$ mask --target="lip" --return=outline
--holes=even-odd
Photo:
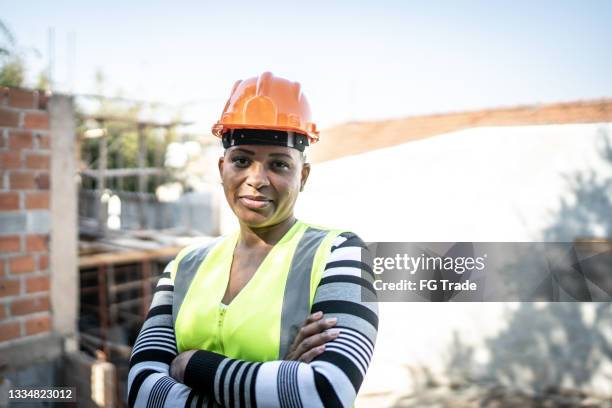
[[[239,201],[246,207],[252,209],[259,209],[264,208],[268,206],[272,203],[272,200],[264,196],[258,196],[244,195],[239,197]]]

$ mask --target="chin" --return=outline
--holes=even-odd
[[[236,214],[240,222],[247,225],[251,227],[262,227],[270,225],[270,221],[273,220],[271,216],[249,211],[248,213],[244,213]]]

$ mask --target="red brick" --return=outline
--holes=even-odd
[[[50,308],[48,296],[39,297],[26,299],[21,298],[13,301],[10,306],[11,314],[13,316],[19,316],[38,312],[49,311]]]
[[[8,211],[15,210],[19,210],[19,193],[13,192],[9,192],[5,193],[0,193],[0,210]],[[0,247],[1,249],[1,244]]]
[[[25,255],[21,256],[14,257],[9,259],[9,269],[11,274],[19,274],[32,272],[36,270],[34,259],[31,255]]]
[[[4,272],[4,260],[0,258],[0,278],[4,277],[5,273]]]
[[[19,322],[11,322],[9,323],[4,323],[0,324],[0,341],[5,341],[13,339],[20,337],[20,327]]]
[[[9,147],[13,149],[17,149],[32,148],[33,143],[33,139],[32,132],[27,130],[25,131],[13,131],[9,132]]]
[[[20,237],[18,236],[7,236],[3,237],[0,237],[0,253],[15,252],[20,252],[21,248]]]
[[[48,129],[49,125],[48,114],[45,112],[26,112],[24,119],[24,127],[27,129]]]
[[[50,168],[50,155],[34,154],[26,154],[26,168],[32,169],[47,170]]]
[[[26,321],[25,324],[26,331],[26,335],[32,335],[36,334],[50,331],[50,320],[49,316],[43,316],[41,317],[31,318]]]
[[[19,127],[19,112],[5,109],[0,107],[0,126],[9,127]]]
[[[38,94],[38,109],[43,110],[47,110],[47,108],[49,97],[46,93],[46,92],[41,90]]]
[[[49,265],[49,257],[47,254],[41,255],[43,254],[39,255],[38,266],[38,267],[40,271],[44,271],[48,269]]]
[[[47,275],[42,277],[33,277],[29,278],[26,282],[26,292],[29,293],[45,291],[49,291],[49,279]]]
[[[8,101],[9,88],[7,87],[1,87],[0,85],[0,105],[6,105],[6,103],[4,103]]]
[[[28,235],[26,238],[26,252],[39,252],[48,251],[48,235]]]
[[[19,151],[8,151],[4,152],[0,152],[0,168],[5,169],[16,169],[21,168],[21,155]]]
[[[48,190],[50,187],[50,179],[49,174],[48,172],[44,172],[42,173],[38,173],[36,177],[36,187],[41,190]]]
[[[33,189],[37,187],[35,175],[33,172],[12,172],[9,176],[10,185],[10,189]]]
[[[43,192],[27,193],[25,203],[25,209],[50,209],[49,198],[49,194],[48,190]]]
[[[27,90],[15,88],[10,88],[8,102],[9,106],[14,107],[20,108],[31,109],[35,108],[35,92]]]
[[[20,281],[16,280],[0,279],[0,297],[11,296],[19,295],[20,289]]]
[[[5,306],[2,304],[0,304],[0,320],[2,320],[6,318]]]
[[[50,149],[50,136],[46,135],[39,134],[36,136],[38,140],[38,148],[42,150],[46,150]]]

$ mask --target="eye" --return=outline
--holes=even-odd
[[[287,162],[280,160],[274,160],[272,163],[273,168],[280,169],[289,169],[290,167],[290,166]]]
[[[250,163],[250,159],[244,156],[236,156],[231,159],[231,160],[234,165],[240,168],[247,168]]]

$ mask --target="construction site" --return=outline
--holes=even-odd
[[[25,2],[4,6],[0,24],[0,407],[254,406],[313,406],[475,408],[612,407],[612,123],[611,3],[595,2],[428,3],[424,2],[287,4],[186,2],[179,5],[161,2]],[[441,296],[402,296],[412,289],[382,280],[396,254],[383,250],[394,246],[419,248],[411,260],[461,259]],[[289,340],[302,331],[285,315],[298,311],[343,320],[324,354],[309,361],[299,360]],[[257,167],[278,180],[269,198],[246,180],[248,159],[232,157],[230,173],[223,173],[237,144],[264,145],[243,154],[252,157],[282,148],[301,160],[294,172],[281,173],[291,165],[275,162]],[[261,279],[231,324],[221,325],[230,302],[261,268],[265,278],[281,271],[287,279]],[[228,272],[226,286],[198,283],[205,295],[186,297],[190,283],[175,284],[175,280],[227,276],[209,270]],[[476,249],[489,245],[504,256],[486,258],[481,281],[464,268],[466,260],[485,260]],[[290,225],[305,229],[286,246],[261,237]],[[532,297],[472,297],[472,282],[490,294],[497,288],[523,290]],[[70,400],[42,398],[18,401],[21,390],[69,391]],[[378,270],[351,255],[381,244]],[[551,244],[571,248],[550,260],[533,248]],[[405,276],[445,278],[441,270],[413,267]],[[382,282],[364,299],[367,271]],[[186,326],[176,324],[184,300],[191,302]],[[248,224],[267,209],[274,208],[263,223]],[[214,325],[202,316],[214,300]],[[202,376],[189,386],[188,366]],[[516,246],[532,252],[533,259],[508,249]],[[271,250],[285,251],[273,261],[265,263]],[[243,245],[249,232],[258,238],[253,246]],[[222,325],[229,345],[235,354],[224,352]],[[190,272],[176,275],[184,258]],[[203,267],[209,250],[214,251],[209,269]],[[198,250],[198,264],[186,248]],[[184,343],[176,328],[192,337]],[[253,256],[266,252],[258,267]],[[428,253],[429,244],[445,249]],[[240,354],[253,345],[254,354]]]
[[[125,114],[86,114],[79,111],[79,96],[52,94],[34,90],[3,88],[0,103],[2,190],[0,194],[1,255],[0,366],[4,377],[21,386],[73,384],[79,391],[79,406],[126,406],[126,380],[131,349],[151,302],[153,289],[165,265],[185,246],[221,235],[231,228],[215,174],[207,174],[196,181],[183,176],[189,165],[212,172],[221,149],[211,135],[181,135],[176,131],[187,123],[141,120]],[[319,169],[311,190],[305,193],[304,201],[319,200],[330,193],[322,180],[343,160],[383,153],[389,146],[421,147],[445,138],[469,140],[461,131],[497,128],[541,132],[550,127],[585,133],[578,143],[585,143],[590,126],[595,126],[593,136],[609,140],[609,124],[612,120],[612,100],[594,101],[415,117],[380,123],[352,123],[324,131],[323,143],[312,151],[311,160]],[[400,400],[435,381],[452,380],[451,372],[433,360],[440,358],[406,351],[406,361],[397,367],[395,354],[387,356],[385,350],[397,350],[397,343],[407,341],[392,328],[383,324],[421,305],[392,305],[384,315],[379,340],[384,345],[373,363],[373,372],[360,397],[364,404],[390,404],[389,399]],[[580,240],[609,247],[609,241],[583,228],[574,230],[558,227],[549,230],[555,240]],[[171,170],[171,144],[198,145],[198,157],[182,159],[184,167]],[[360,228],[368,236],[393,234],[380,218],[375,224],[361,223]],[[382,372],[410,367],[409,371],[393,376],[405,385],[389,383]],[[510,220],[504,235],[529,238],[528,231],[514,230]],[[610,387],[596,382],[585,388],[602,396]],[[594,209],[603,216],[609,215],[609,201]],[[414,346],[433,335],[433,328],[426,337],[409,336]],[[345,137],[350,149],[332,143],[338,137]],[[424,235],[416,221],[412,222],[415,237]],[[305,217],[319,217],[323,215],[301,209]],[[440,352],[448,347],[441,337],[436,350]],[[327,217],[343,217],[329,207]],[[382,135],[375,138],[360,138],[364,133]],[[587,159],[590,166],[606,165]],[[356,208],[355,213],[366,214],[368,210]],[[472,335],[470,348],[479,343]],[[483,339],[490,328],[481,327]],[[490,231],[487,239],[495,239],[495,232]],[[485,321],[496,321],[494,312]],[[451,230],[451,218],[444,228]],[[563,323],[573,325],[571,317]]]

